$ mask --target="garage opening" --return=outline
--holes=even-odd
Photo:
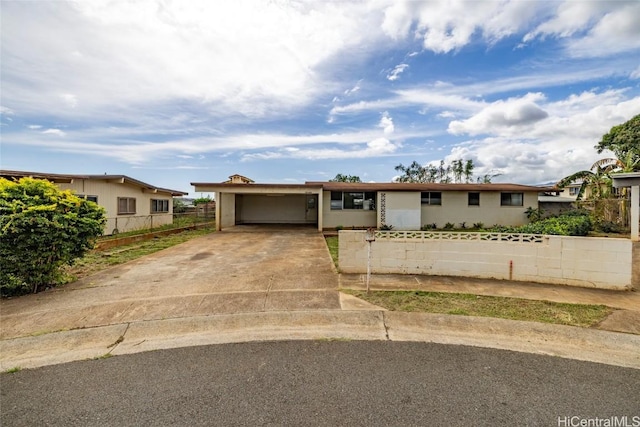
[[[304,224],[317,225],[318,221],[318,203],[316,194],[236,194],[235,201],[235,220],[236,225],[248,224]]]

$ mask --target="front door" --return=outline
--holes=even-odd
[[[317,195],[313,194],[306,195],[305,218],[306,223],[317,223],[318,218],[317,199]]]

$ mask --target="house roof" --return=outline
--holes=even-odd
[[[0,170],[0,176],[6,178],[12,178],[31,177],[39,179],[45,179],[55,183],[71,183],[76,179],[89,179],[111,181],[111,182],[128,183],[153,191],[158,191],[170,193],[173,196],[178,196],[187,195],[188,193],[176,190],[173,190],[155,186],[135,179],[125,175],[89,175],[67,174],[56,174],[35,172]]]
[[[498,191],[521,192],[548,192],[557,191],[556,187],[546,187],[504,183],[484,184],[470,183],[464,184],[460,183],[452,184],[430,183],[361,183],[339,182],[307,182],[304,184],[252,184],[250,188],[259,189],[278,189],[282,190],[291,189],[322,189],[326,191],[475,191]],[[196,187],[203,187],[210,191],[223,191],[247,188],[246,184],[233,183],[192,183],[190,184]]]
[[[361,183],[339,182],[306,182],[310,185],[321,185],[325,191],[348,191],[352,190],[369,191],[470,191],[474,192],[487,191],[499,191],[542,192],[555,191],[555,187],[544,187],[505,183],[399,183]]]

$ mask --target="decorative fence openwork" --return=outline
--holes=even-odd
[[[422,231],[386,231],[376,230],[375,235],[376,239],[387,240],[448,240],[471,241],[486,241],[507,242],[530,243],[545,243],[548,238],[543,235],[529,234],[504,233],[486,232],[444,232]]]

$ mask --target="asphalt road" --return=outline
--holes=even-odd
[[[627,423],[640,422],[640,370],[544,356],[481,348],[423,343],[384,342],[296,341],[284,342],[231,344],[158,351],[64,364],[0,375],[2,426],[72,426],[263,425],[472,426],[569,426],[583,419],[627,416]]]

